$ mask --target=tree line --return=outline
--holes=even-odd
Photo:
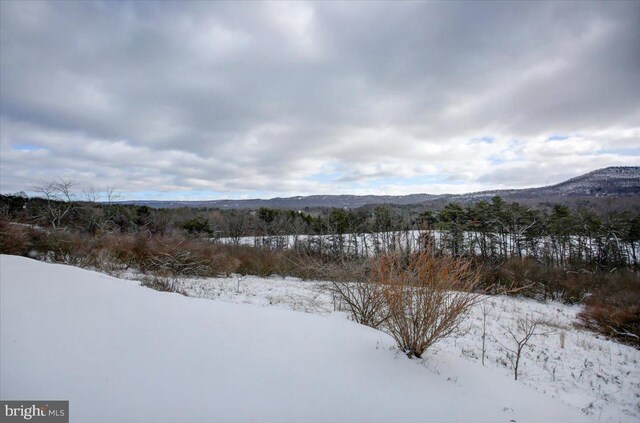
[[[193,237],[207,238],[237,244],[250,242],[254,246],[276,249],[304,248],[321,253],[345,255],[366,255],[401,249],[411,251],[428,245],[436,250],[457,256],[473,257],[489,263],[498,263],[513,258],[529,257],[547,266],[609,270],[618,267],[637,268],[640,237],[640,214],[628,212],[600,212],[585,206],[572,207],[556,204],[545,207],[529,207],[497,197],[465,206],[451,202],[439,210],[416,211],[401,207],[385,206],[369,206],[351,210],[338,208],[307,210],[288,210],[265,208],[254,210],[225,210],[205,208],[187,208],[163,209],[117,203],[112,190],[106,199],[98,201],[94,191],[85,191],[84,195],[74,195],[69,185],[61,183],[40,191],[41,196],[0,195],[0,216],[6,220],[56,229],[74,230],[96,236],[108,232],[141,233],[153,236],[182,231]]]

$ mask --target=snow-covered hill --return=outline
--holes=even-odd
[[[565,195],[577,195],[581,194],[592,195],[619,195],[640,194],[640,167],[607,167],[609,168],[599,169],[547,188],[549,190],[554,190]]]
[[[234,304],[153,291],[125,281],[68,266],[48,264],[13,256],[0,256],[0,396],[4,399],[69,399],[71,422],[180,422],[203,421],[230,422],[462,422],[586,422],[594,420],[578,410],[516,382],[503,373],[445,352],[420,363],[397,353],[390,338],[381,332],[349,322],[342,314],[315,315],[268,307]]]
[[[533,337],[522,354],[519,382],[570,405],[604,423],[634,423],[640,420],[640,350],[606,339],[597,334],[574,327],[582,306],[503,296],[489,296],[473,309],[458,334],[440,341],[429,350],[425,364],[454,380],[459,375],[442,373],[449,370],[439,365],[440,357],[457,356],[482,365],[482,337],[485,333],[485,365],[508,377],[513,374],[512,365],[509,361],[507,348],[514,348],[507,330],[517,327],[518,319],[542,317],[544,322],[540,329],[546,335]],[[320,314],[328,314],[341,307],[340,302],[324,289],[325,282],[276,277],[266,278],[248,276],[237,278],[181,278],[174,281],[176,289],[190,296]],[[141,275],[129,272],[122,275],[133,280],[140,279]]]

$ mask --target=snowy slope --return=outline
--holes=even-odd
[[[512,374],[512,364],[508,361],[506,347],[512,347],[512,341],[504,328],[516,328],[519,317],[543,317],[542,331],[551,333],[533,338],[523,352],[519,382],[566,403],[604,423],[635,423],[640,421],[640,350],[603,338],[597,334],[574,327],[583,306],[503,296],[491,296],[474,308],[459,334],[440,341],[428,352],[429,365],[436,368],[440,353],[462,357],[481,364],[483,325],[486,336],[485,365],[493,368],[505,375]],[[264,278],[249,276],[238,282],[236,278],[182,278],[174,282],[177,289],[191,297],[206,298],[238,303],[252,304],[320,314],[327,314],[341,305],[322,288],[323,282],[304,281],[294,278]],[[141,275],[129,273],[122,275],[130,279],[139,279]],[[483,320],[483,305],[488,316]]]
[[[461,422],[587,422],[593,420],[579,411],[514,381],[501,372],[481,366],[451,354],[439,353],[436,365],[408,359],[395,351],[391,339],[382,333],[346,320],[342,314],[314,315],[273,308],[227,303],[153,291],[130,282],[67,266],[48,264],[12,256],[0,256],[0,398],[5,399],[69,399],[71,422],[176,422],[199,421],[234,422]]]
[[[523,352],[519,382],[566,403],[604,423],[635,423],[640,421],[640,350],[606,339],[594,333],[576,328],[574,324],[583,306],[549,302],[545,303],[529,299],[503,296],[490,296],[472,310],[470,317],[463,325],[460,333],[436,344],[427,354],[428,365],[437,370],[440,354],[457,356],[481,364],[483,325],[486,336],[485,365],[505,375],[512,375],[512,365],[508,360],[506,348],[514,346],[505,328],[516,328],[518,318],[543,317],[544,323],[541,329],[546,335],[533,337]],[[304,281],[294,278],[264,278],[249,276],[238,281],[237,277],[227,278],[180,278],[174,282],[178,290],[192,297],[204,298],[321,314],[327,314],[341,306],[322,286],[326,283],[315,281]],[[139,279],[144,276],[130,272],[121,275],[129,279]],[[483,305],[488,314],[483,320]]]

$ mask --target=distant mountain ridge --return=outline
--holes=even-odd
[[[484,197],[492,197],[496,195],[508,198],[515,195],[520,198],[535,198],[548,196],[559,197],[619,196],[636,195],[640,194],[640,166],[627,167],[610,167],[598,169],[553,185],[542,187],[519,189],[512,189],[494,190],[452,195],[444,195],[452,198],[469,199],[480,199]]]
[[[596,170],[554,185],[535,188],[494,190],[461,194],[416,194],[393,196],[363,195],[318,195],[265,199],[221,200],[199,201],[154,201],[142,200],[122,201],[123,204],[133,204],[161,208],[194,207],[207,207],[225,209],[253,209],[263,207],[293,209],[328,207],[347,208],[352,209],[368,205],[395,204],[393,205],[433,204],[447,202],[472,203],[498,195],[509,201],[536,200],[542,201],[561,198],[583,198],[633,196],[640,195],[640,166],[630,166],[628,167],[609,167]]]

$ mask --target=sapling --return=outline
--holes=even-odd
[[[483,367],[485,364],[486,349],[485,345],[486,341],[486,325],[487,317],[492,308],[486,303],[482,303],[481,307],[482,317],[483,315],[482,334],[482,354],[481,359]]]
[[[554,331],[544,331],[538,330],[538,326],[540,326],[543,321],[542,317],[535,318],[528,316],[522,318],[518,318],[515,328],[508,326],[501,326],[512,339],[514,346],[512,347],[507,347],[499,341],[497,342],[508,351],[507,357],[512,364],[514,369],[514,376],[515,380],[518,380],[519,365],[521,360],[522,352],[525,347],[533,336],[547,335]]]
[[[244,280],[246,277],[246,275],[244,274],[236,274],[237,286],[236,292],[239,293],[240,293],[240,282]]]

